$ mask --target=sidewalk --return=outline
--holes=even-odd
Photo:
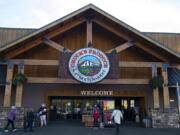
[[[18,131],[13,133],[13,132],[6,133],[2,133],[2,135],[114,135],[115,133],[115,129],[113,128],[100,129],[94,128],[86,128],[81,122],[74,120],[71,120],[67,121],[61,121],[57,122],[49,123],[47,127],[39,127],[34,129],[34,132],[28,132]],[[143,128],[139,126],[134,126],[130,125],[128,126],[122,125],[120,129],[120,135],[180,135],[180,129],[157,129],[147,128]]]

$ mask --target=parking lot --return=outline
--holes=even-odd
[[[4,135],[11,135],[9,134],[16,135],[114,135],[115,133],[115,128],[105,128],[101,129],[99,128],[85,127],[84,124],[79,121],[75,120],[67,120],[65,121],[61,121],[53,122],[49,123],[47,127],[38,127],[34,129],[34,132],[25,132],[22,130],[18,130],[15,132],[3,133],[1,130],[1,134]],[[148,128],[144,128],[141,126],[139,125],[129,124],[127,125],[122,125],[120,129],[120,135],[180,135],[180,129],[158,129]]]

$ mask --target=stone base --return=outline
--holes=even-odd
[[[15,124],[15,128],[23,128],[24,124],[25,108],[21,107],[18,107],[16,110],[16,118],[14,124]],[[5,128],[5,127],[7,123],[7,117],[9,112],[11,108],[7,107],[0,107],[0,127],[1,129]],[[8,127],[11,128],[11,126]]]
[[[179,120],[178,109],[174,108],[169,108],[167,109],[154,109],[150,111],[150,112],[152,119],[152,127],[155,128],[179,128]]]

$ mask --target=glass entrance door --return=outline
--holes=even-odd
[[[51,105],[55,107],[56,109],[57,115],[56,113],[57,117],[55,118],[60,119],[79,119],[83,118],[81,117],[83,112],[86,111],[91,111],[94,105],[95,104],[96,104],[100,107],[102,104],[103,100],[87,99],[70,99],[56,98],[52,98],[51,101]],[[51,116],[51,111],[50,114]]]
[[[114,100],[115,102],[115,106],[119,106],[123,113],[125,121],[133,121],[135,120],[134,109],[137,109],[140,119],[141,118],[145,116],[144,107],[145,109],[144,101],[143,103],[144,99],[142,98],[126,98],[122,97],[114,98],[102,98],[96,99],[98,98],[74,97],[66,97],[68,98],[60,97],[51,97],[50,104],[51,105],[53,105],[56,109],[55,111],[51,111],[51,108],[50,111],[50,120],[52,120],[51,117],[53,117],[53,120],[68,119],[82,119],[82,114],[84,114],[84,112],[88,112],[91,114],[92,109],[95,104],[97,104],[100,109],[103,109],[103,101],[108,100]],[[52,113],[52,112],[56,112],[57,113]],[[53,115],[55,116],[52,116]]]

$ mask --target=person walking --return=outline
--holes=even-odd
[[[118,135],[119,133],[119,127],[121,123],[121,119],[123,119],[123,116],[121,111],[120,110],[119,106],[117,106],[115,110],[114,110],[112,114],[111,119],[114,119],[114,121],[116,128],[116,134],[114,135]]]
[[[41,122],[41,127],[48,125],[47,124],[46,119],[47,113],[47,109],[45,105],[46,104],[42,104],[40,108],[39,109],[40,118]]]
[[[26,120],[24,130],[26,133],[28,127],[29,129],[30,127],[30,131],[33,132],[32,126],[33,128],[34,114],[34,109],[32,108],[27,112],[26,118],[25,122]]]
[[[16,107],[14,106],[12,106],[7,118],[8,122],[5,128],[4,132],[9,132],[8,128],[11,123],[12,129],[12,131],[15,132],[16,130],[14,126],[15,114]]]

